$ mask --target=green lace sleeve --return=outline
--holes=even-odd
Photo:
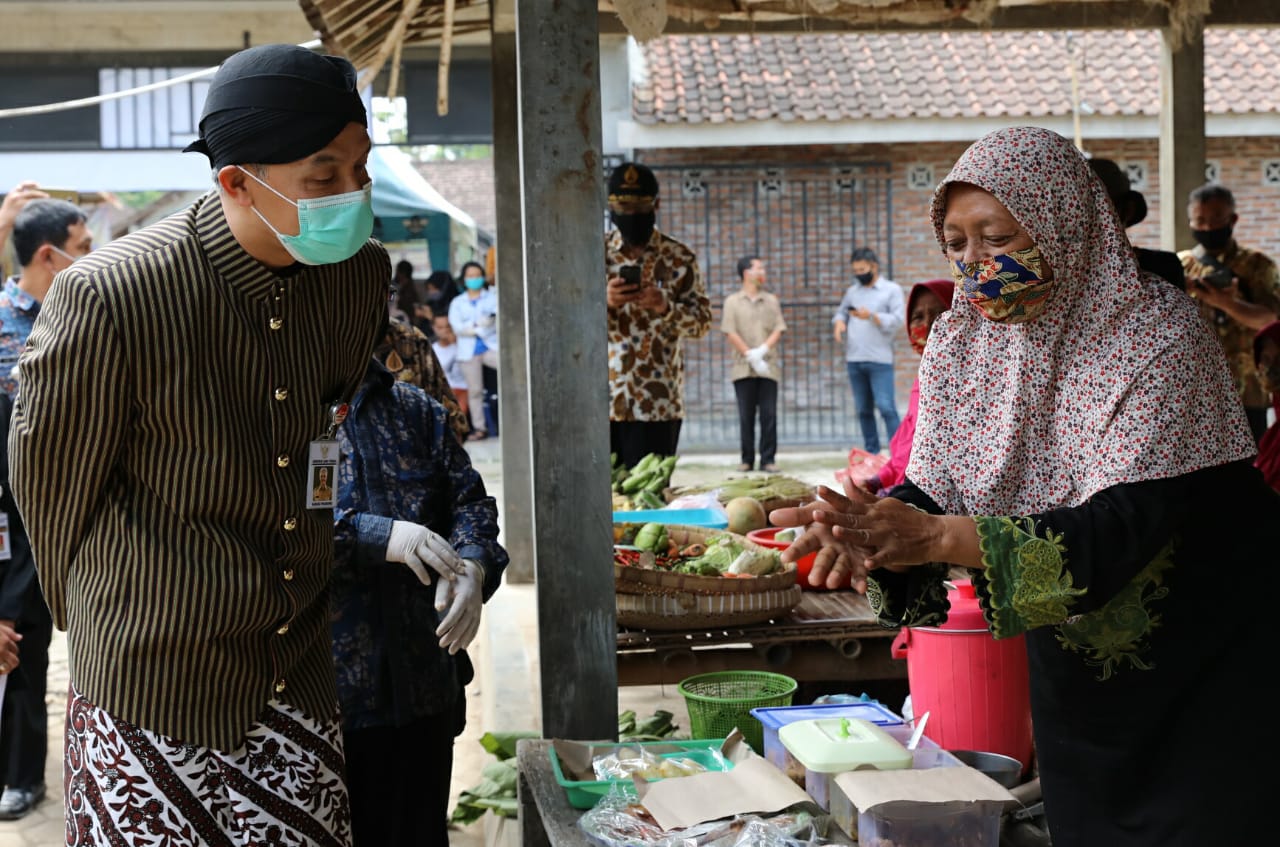
[[[1086,590],[1075,588],[1067,564],[1067,550],[1060,535],[1048,530],[1041,531],[1032,518],[975,517],[985,570],[975,584],[993,635],[996,639],[1016,636],[1032,628],[1063,623],[1070,615],[1074,599],[1085,594]]]
[[[950,567],[938,562],[910,568],[905,574],[882,570],[868,576],[867,598],[881,625],[892,628],[903,626],[933,626],[943,622],[949,609],[944,582]]]

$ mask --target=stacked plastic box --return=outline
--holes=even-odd
[[[835,774],[809,770],[787,750],[779,737],[779,731],[783,726],[800,721],[840,718],[861,719],[876,725],[905,746],[908,742],[913,730],[901,717],[875,701],[863,702],[763,708],[752,709],[751,714],[762,724],[764,756],[805,790],[818,805],[832,813],[839,825],[851,834],[857,832],[857,820],[855,810],[841,791],[833,786]],[[912,768],[960,767],[962,762],[924,735],[912,754]]]

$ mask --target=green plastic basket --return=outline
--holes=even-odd
[[[722,671],[702,674],[686,678],[678,686],[688,708],[692,736],[696,738],[724,738],[736,727],[752,749],[763,755],[763,726],[750,713],[754,708],[792,705],[793,696],[798,686],[797,681],[785,675],[761,671]]]

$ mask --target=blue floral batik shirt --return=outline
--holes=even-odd
[[[486,602],[499,584],[509,557],[498,543],[497,507],[458,439],[451,433],[445,408],[417,387],[395,379],[375,360],[337,433],[342,454],[335,519],[335,560],[332,578],[332,638],[343,729],[402,726],[425,717],[442,716],[462,721],[462,691],[473,672],[465,651],[450,657],[434,634],[440,619],[434,607],[435,585],[423,586],[406,565],[385,561],[392,523],[397,519],[422,524],[447,539],[461,557],[478,561],[485,570],[484,598]]]
[[[20,289],[17,277],[11,277],[5,283],[0,296],[0,388],[12,399],[16,397],[18,385],[17,366],[18,358],[25,346],[40,308],[40,303],[30,295]]]

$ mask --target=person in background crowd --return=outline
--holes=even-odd
[[[1255,362],[1261,386],[1265,392],[1269,393],[1275,420],[1266,431],[1259,442],[1258,455],[1255,464],[1260,469],[1269,485],[1280,492],[1280,321],[1273,321],[1260,330],[1254,341]]]
[[[470,430],[469,421],[465,410],[456,400],[443,365],[438,361],[432,342],[417,328],[404,322],[388,321],[384,334],[373,352],[373,356],[399,380],[418,386],[445,408],[452,428],[460,441],[465,440]]]
[[[445,270],[434,271],[429,275],[424,284],[425,292],[425,302],[432,310],[433,320],[435,315],[447,315],[450,303],[458,292],[457,284],[449,271]]]
[[[49,195],[39,189],[36,181],[26,180],[21,182],[0,199],[0,259],[3,265],[4,275],[8,275],[10,268],[6,248],[17,215],[28,202],[37,199],[48,199]]]
[[[886,439],[891,439],[900,423],[895,401],[893,336],[904,322],[904,300],[901,287],[881,275],[877,254],[868,247],[858,247],[851,254],[851,270],[857,282],[848,287],[832,319],[836,344],[844,344],[849,379],[866,451],[875,454],[882,447],[875,416],[877,409],[884,425]]]
[[[478,262],[466,262],[459,273],[465,291],[450,303],[448,318],[458,340],[457,359],[468,387],[469,399],[468,403],[472,424],[471,440],[482,440],[488,437],[492,426],[486,419],[486,407],[483,369],[487,367],[495,370],[499,367],[497,317],[498,304],[496,294],[488,287],[483,267]]]
[[[1252,815],[1223,816],[1223,808],[1266,808],[1272,787],[1247,769],[1204,769],[1221,754],[1221,737],[1205,730],[1205,716],[1254,696],[1257,674],[1272,658],[1271,620],[1263,613],[1230,614],[1226,625],[1205,626],[1206,598],[1217,574],[1234,585],[1266,586],[1273,570],[1280,499],[1252,464],[1256,450],[1225,362],[1188,297],[1140,269],[1104,188],[1070,140],[1040,127],[1015,127],[991,132],[970,146],[934,193],[934,232],[963,294],[933,326],[920,372],[920,409],[906,482],[879,499],[847,483],[844,496],[824,487],[817,502],[770,513],[772,523],[806,530],[782,555],[787,562],[816,551],[810,582],[833,585],[850,576],[886,627],[937,626],[948,614],[946,583],[954,566],[969,569],[992,636],[1000,640],[1025,633],[1036,762],[1053,847],[1188,847],[1265,844],[1274,826]],[[1270,761],[1280,743],[1268,734],[1255,752]]]
[[[951,308],[954,291],[954,281],[935,279],[915,284],[908,295],[906,308],[908,340],[915,352],[923,357],[932,326],[940,315]],[[889,490],[905,481],[916,425],[919,402],[919,380],[918,375],[912,385],[907,412],[890,442],[889,459],[875,475],[863,481],[862,486],[872,493],[882,496]]]
[[[1215,333],[1226,357],[1255,440],[1260,439],[1267,426],[1268,398],[1259,381],[1254,359],[1253,340],[1258,330],[1280,317],[1280,271],[1274,261],[1260,251],[1240,246],[1232,235],[1238,217],[1232,192],[1220,184],[1206,184],[1191,192],[1188,210],[1189,223],[1198,246],[1179,253],[1187,280],[1187,292],[1199,302],[1201,316]]]
[[[338,433],[340,447],[334,571],[331,583],[333,653],[340,702],[355,847],[398,845],[448,846],[447,820],[454,739],[465,726],[465,687],[475,675],[466,650],[479,629],[482,604],[498,587],[509,557],[498,543],[497,508],[460,442],[451,434],[444,408],[418,388],[396,380],[375,360]],[[431,578],[441,570],[460,573],[455,581]]]
[[[439,315],[434,320],[434,329],[436,340],[433,344],[433,350],[461,411],[464,415],[468,412],[469,398],[466,380],[457,360],[457,338],[450,325],[447,316]],[[463,440],[466,435],[465,430],[462,435]]]
[[[613,169],[608,181],[608,208],[613,227],[605,237],[606,288],[610,398],[610,447],[625,467],[632,467],[648,454],[676,455],[684,413],[684,340],[705,337],[711,326],[711,309],[696,256],[688,247],[656,228],[659,184],[650,167],[625,161]],[[624,278],[637,268],[637,279]]]
[[[786,327],[777,295],[764,290],[767,278],[765,264],[757,255],[741,257],[736,265],[742,288],[725,299],[721,326],[734,352],[730,377],[733,383],[739,412],[741,455],[740,471],[753,471],[755,455],[755,424],[758,413],[760,424],[759,450],[761,470],[772,473],[779,470],[775,462],[777,445],[776,410],[780,372],[776,357],[776,348]]]
[[[0,820],[16,820],[26,816],[44,797],[48,722],[45,698],[49,647],[52,635],[52,618],[39,588],[29,543],[19,512],[13,505],[6,478],[3,499],[8,541],[0,547],[0,560],[5,564],[0,581],[0,625],[22,635],[20,681],[10,679],[0,707],[0,775],[5,787],[0,799]],[[17,362],[56,275],[92,249],[92,236],[86,228],[86,216],[76,205],[61,200],[41,199],[28,202],[16,216],[11,232],[20,273],[6,281],[0,297],[0,387],[10,402],[18,393]],[[7,432],[10,403],[6,403],[4,424]]]
[[[308,507],[309,480],[362,377],[386,320],[390,260],[372,235],[367,117],[350,61],[286,44],[266,44],[234,53],[213,74],[191,151],[205,154],[216,186],[186,209],[96,250],[57,274],[23,353],[9,443],[11,481],[55,626],[66,629],[70,671],[64,788],[67,846],[153,843],[349,845],[350,825],[328,622],[334,533],[331,504]]]
[[[1132,188],[1128,176],[1117,163],[1109,159],[1094,157],[1089,159],[1089,166],[1102,182],[1116,210],[1122,225],[1126,230],[1142,222],[1145,218],[1148,210],[1144,196]],[[1185,276],[1181,262],[1177,254],[1171,251],[1157,250],[1133,246],[1135,257],[1140,269],[1156,274],[1182,290],[1186,288]]]

